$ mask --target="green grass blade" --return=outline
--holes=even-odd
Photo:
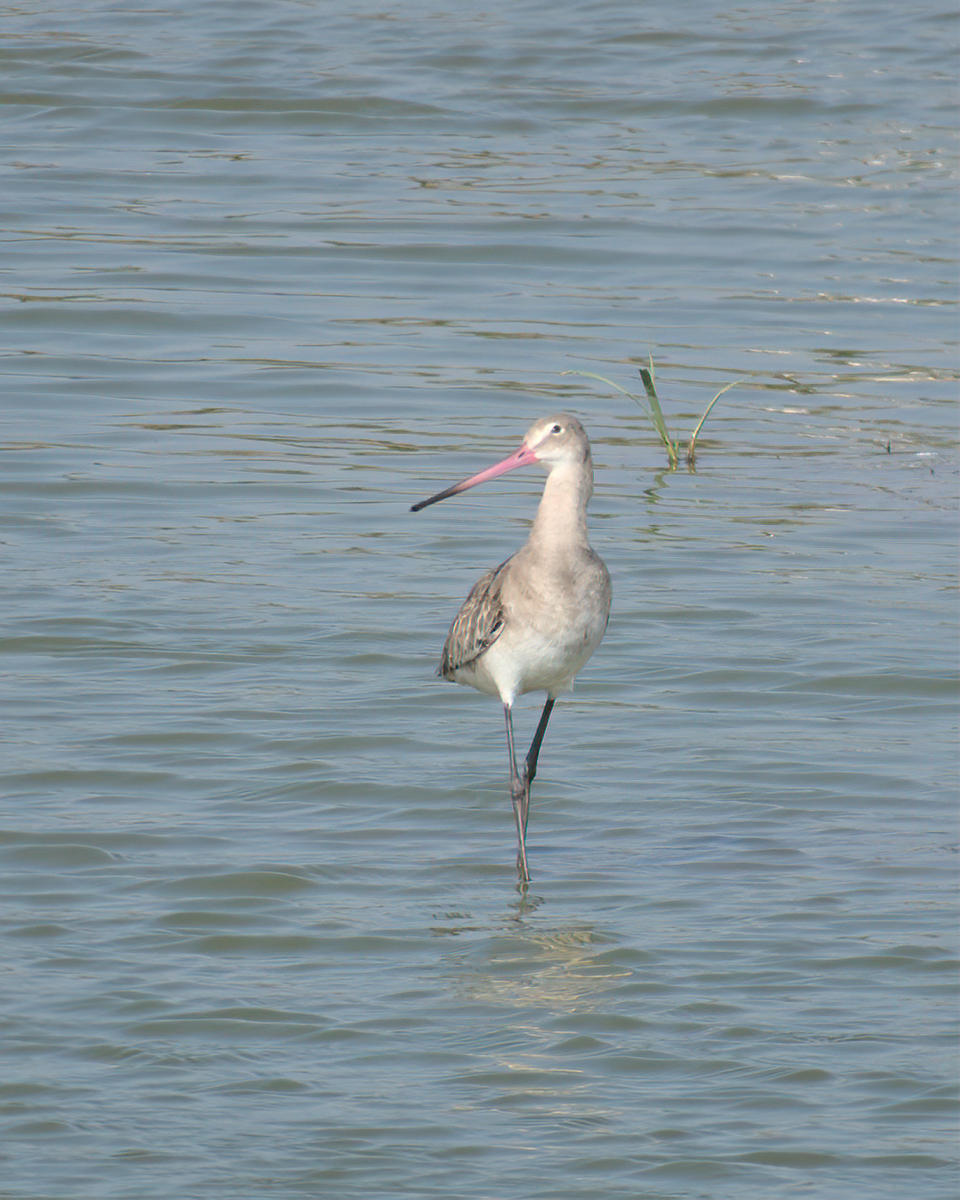
[[[605,383],[633,399],[637,399],[630,392],[613,381],[599,374],[593,372],[574,370],[562,371],[561,375],[576,375],[595,379]]]
[[[651,417],[663,444],[666,448],[671,466],[676,466],[679,461],[678,445],[671,439],[660,405],[653,374],[653,361],[651,356],[649,369],[641,367],[638,370],[649,400]]]
[[[695,461],[696,447],[696,441],[707,417],[719,398],[728,391],[744,381],[740,380],[728,384],[717,393],[704,411],[690,438],[687,448],[686,457],[688,463],[692,465]]]
[[[651,357],[650,370],[640,367],[639,371],[650,404],[646,410],[667,452],[670,468],[676,467],[679,462],[678,444],[672,441],[664,419],[657,394],[652,372],[653,362]],[[586,371],[573,370],[561,372],[564,375],[576,375],[594,379],[604,383],[632,399],[643,408],[643,403],[638,397],[612,380],[597,373]]]

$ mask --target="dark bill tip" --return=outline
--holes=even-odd
[[[429,506],[459,492],[464,489],[462,484],[457,484],[429,498],[411,506],[410,512],[417,512],[428,506]]]

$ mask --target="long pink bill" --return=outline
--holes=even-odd
[[[431,497],[412,506],[410,511],[416,512],[430,505],[515,469],[538,462],[535,452],[521,445],[521,448],[504,460],[457,484]]]

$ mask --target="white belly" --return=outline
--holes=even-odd
[[[456,672],[455,680],[491,695],[499,695],[505,704],[512,704],[516,697],[527,692],[544,690],[552,697],[570,690],[575,677],[592,655],[602,640],[607,624],[608,606],[590,604],[579,609],[556,612],[548,608],[533,614],[529,611],[510,614],[500,635],[479,658]]]

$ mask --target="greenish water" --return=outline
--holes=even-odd
[[[407,1196],[501,1200],[761,1200],[795,1193],[848,1200],[947,1200],[956,1190],[957,509],[954,29],[949,15],[882,4],[744,8],[520,4],[502,13],[269,2],[222,9],[22,6],[7,16],[2,297],[4,751],[0,824],[0,1190],[5,1200]],[[408,505],[509,452],[533,418],[565,407],[588,426],[598,472],[590,532],[614,579],[614,609],[606,640],[552,719],[532,799],[529,894],[518,894],[500,705],[432,677],[447,625],[474,580],[523,542],[542,477],[522,472],[413,516]],[[670,428],[688,433],[717,389],[736,380],[704,427],[696,473],[670,472],[649,421],[630,399],[565,370],[597,371],[640,393],[635,367],[652,352]],[[517,707],[518,737],[532,732],[537,696]]]

